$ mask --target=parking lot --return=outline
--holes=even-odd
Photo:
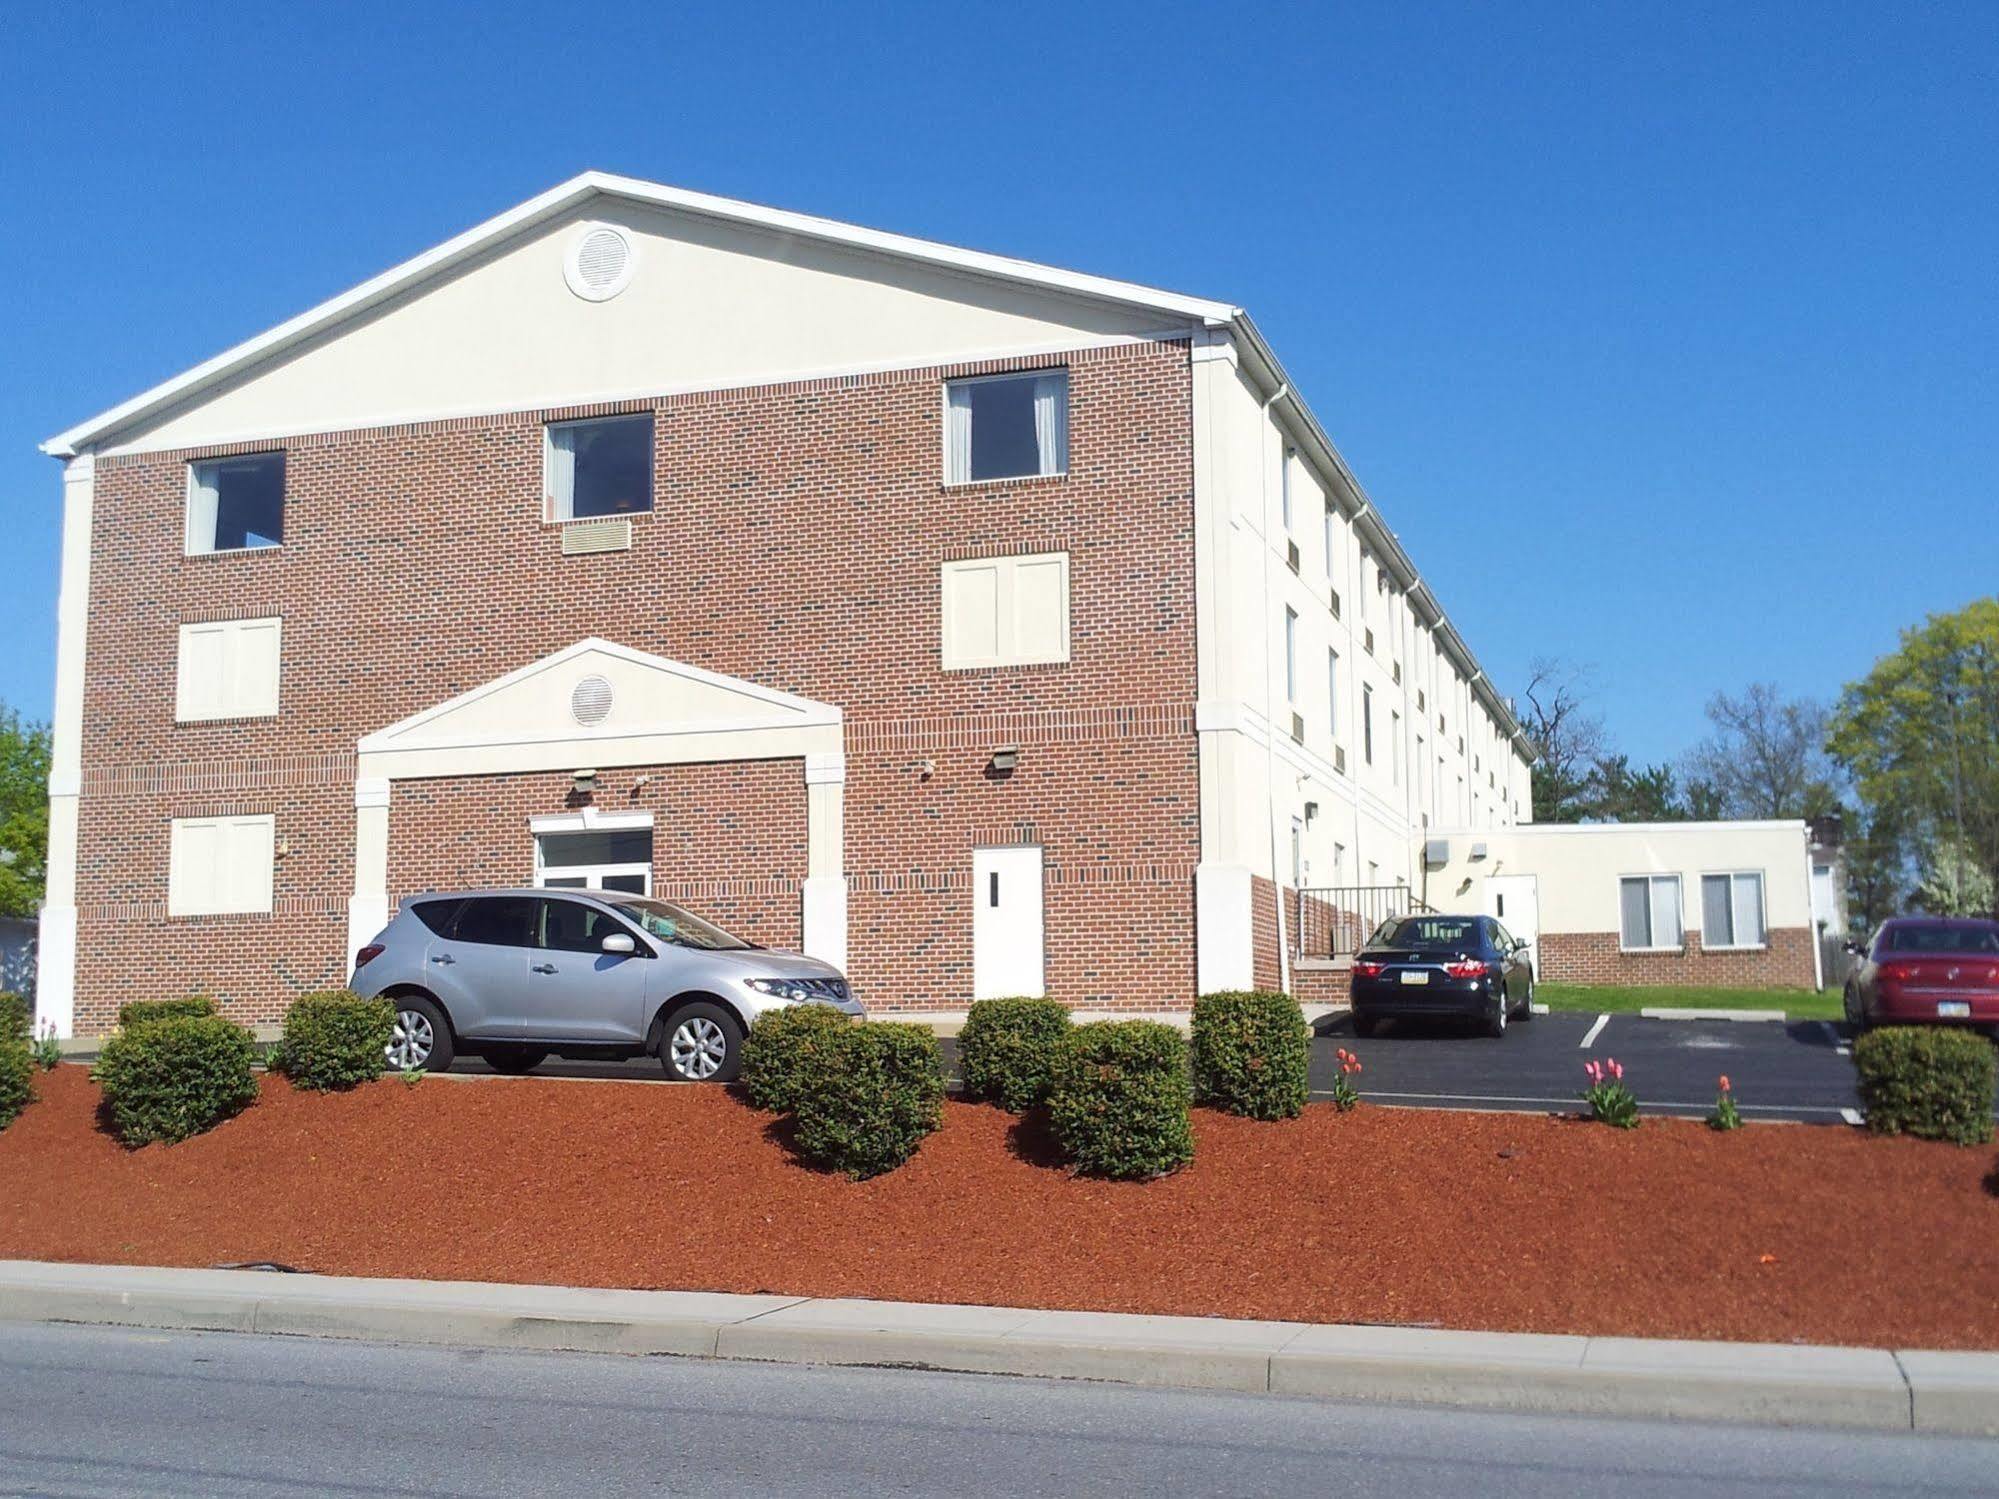
[[[1440,1023],[1418,1027],[1404,1021],[1390,1023],[1369,1040],[1356,1040],[1344,1014],[1325,1025],[1314,1045],[1310,1078],[1315,1093],[1331,1088],[1336,1066],[1334,1051],[1343,1045],[1363,1058],[1362,1096],[1382,1104],[1543,1112],[1577,1107],[1584,1086],[1583,1063],[1613,1057],[1625,1068],[1625,1081],[1648,1113],[1705,1115],[1713,1105],[1719,1075],[1728,1074],[1745,1117],[1825,1123],[1859,1118],[1849,1040],[1843,1028],[1824,1021],[1733,1021],[1658,1019],[1556,1011],[1513,1026],[1498,1040]]]
[[[1316,1097],[1329,1093],[1337,1066],[1335,1051],[1344,1045],[1362,1057],[1361,1094],[1376,1104],[1549,1113],[1578,1107],[1585,1061],[1613,1057],[1626,1068],[1626,1078],[1647,1113],[1704,1116],[1713,1105],[1718,1075],[1728,1074],[1746,1118],[1831,1123],[1859,1120],[1849,1039],[1843,1028],[1828,1022],[1673,1020],[1558,1012],[1515,1023],[1498,1041],[1446,1023],[1390,1022],[1372,1038],[1357,1041],[1344,1014],[1322,1023],[1312,1045],[1310,1083]],[[664,1081],[657,1062],[569,1062],[553,1057],[535,1075]],[[452,1075],[475,1075],[488,1070],[474,1057],[455,1062]],[[955,1042],[941,1041],[947,1073],[955,1078]]]

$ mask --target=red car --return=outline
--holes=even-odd
[[[1847,1020],[1859,1031],[1881,1023],[1916,1022],[1982,1026],[1999,1030],[1999,921],[1969,918],[1901,917],[1885,920],[1869,946],[1849,945],[1858,960],[1844,988]]]

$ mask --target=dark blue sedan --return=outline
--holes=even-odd
[[[1509,1020],[1530,1018],[1534,980],[1526,942],[1514,939],[1494,917],[1424,914],[1394,918],[1382,925],[1356,955],[1350,984],[1354,1033],[1369,1037],[1381,1020],[1400,1017],[1458,1017],[1479,1021],[1490,1036],[1503,1037]]]

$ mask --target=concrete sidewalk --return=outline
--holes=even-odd
[[[302,1335],[463,1346],[656,1354],[847,1365],[876,1365],[1517,1410],[1999,1435],[1999,1353],[1925,1352],[1466,1332],[666,1291],[636,1291],[0,1261],[0,1319]]]

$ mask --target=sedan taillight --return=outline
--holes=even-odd
[[[1386,967],[1382,962],[1362,961],[1355,964],[1355,974],[1360,977],[1373,979],[1380,977]]]
[[[1446,964],[1446,972],[1450,977],[1458,979],[1470,979],[1484,976],[1487,967],[1481,960],[1463,959]]]
[[[386,950],[384,945],[371,943],[360,948],[355,955],[355,966],[357,970],[367,964]]]

